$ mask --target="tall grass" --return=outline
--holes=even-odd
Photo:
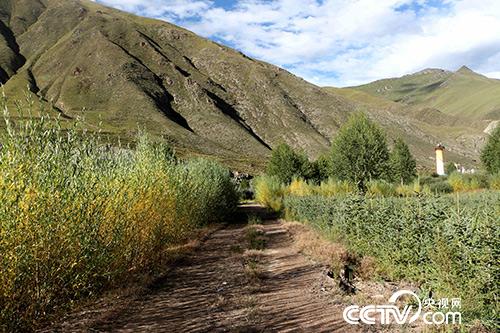
[[[282,203],[285,187],[276,177],[264,175],[257,177],[253,180],[253,184],[255,189],[255,197],[256,201],[269,208],[275,211],[280,211],[282,208]]]
[[[405,197],[409,197],[417,195],[430,195],[432,192],[431,187],[428,185],[422,185],[420,181],[421,180],[416,179],[413,183],[409,184],[401,184],[396,187],[396,193],[398,196]],[[442,193],[437,190],[436,188],[436,190],[437,193]]]
[[[303,196],[312,195],[314,186],[307,183],[305,180],[301,179],[293,179],[286,189],[287,194],[298,196]]]
[[[489,183],[490,189],[495,190],[500,190],[500,173],[498,173],[490,176]]]
[[[490,189],[495,191],[500,189],[500,179],[499,175],[495,175],[487,176],[483,174],[466,175],[457,173],[453,173],[448,178],[444,177],[425,177],[421,179],[416,179],[412,184],[395,184],[382,180],[372,180],[366,183],[366,190],[363,194],[368,197],[399,197],[430,196],[442,194],[465,192],[473,192]],[[277,178],[264,175],[259,177],[254,181],[257,201],[277,211],[283,208],[283,197],[287,195],[298,196],[305,196],[316,195],[325,197],[340,196],[344,196],[350,194],[361,194],[358,188],[348,181],[341,181],[331,178],[317,184],[298,178],[293,179],[289,185],[281,184]]]
[[[447,181],[453,189],[454,192],[476,191],[480,189],[488,187],[488,180],[486,176],[479,174],[462,174],[455,172],[448,176]]]
[[[7,131],[1,138],[0,166],[0,331],[21,331],[30,330],[50,313],[67,306],[80,298],[95,294],[117,282],[139,273],[154,272],[166,259],[166,248],[183,241],[194,228],[226,218],[236,206],[237,197],[228,171],[215,163],[207,160],[177,161],[168,146],[153,143],[142,135],[135,149],[121,149],[102,144],[97,137],[83,133],[77,129],[62,130],[56,121],[47,117],[13,123],[4,106]]]
[[[366,188],[367,186],[366,194],[367,196],[374,197],[380,196],[383,197],[393,196],[396,195],[396,186],[386,181],[382,180],[372,180],[367,183]]]
[[[347,181],[340,181],[330,178],[325,181],[321,182],[319,186],[314,187],[314,193],[326,197],[338,195],[342,195],[351,193],[355,193],[359,190],[351,183]]]

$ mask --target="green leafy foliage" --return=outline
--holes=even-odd
[[[354,195],[330,197],[314,196],[285,196],[284,204],[288,217],[300,221],[306,221],[334,241],[346,243],[352,251],[361,255],[375,257],[381,276],[392,280],[407,280],[417,282],[424,291],[432,290],[437,297],[458,297],[463,300],[461,312],[465,321],[470,322],[480,319],[484,325],[492,327],[497,318],[500,307],[498,300],[500,289],[497,279],[500,242],[500,227],[498,217],[500,213],[500,194],[494,191],[457,196],[420,196],[403,198],[391,197],[385,198]]]
[[[237,195],[228,170],[214,162],[206,160],[181,161],[176,159],[170,147],[161,143],[156,143],[144,136],[139,139],[136,149],[111,147],[100,138],[80,132],[78,128],[62,131],[57,122],[44,116],[40,119],[15,123],[7,113],[6,118],[8,132],[1,139],[0,166],[0,331],[30,331],[51,312],[65,307],[84,297],[98,293],[108,286],[143,273],[149,274],[159,270],[168,258],[166,248],[180,244],[197,227],[224,219],[232,213],[237,203]]]
[[[441,182],[436,182],[430,185],[429,186],[430,193],[431,192],[435,194],[445,194],[454,192],[454,190],[453,186],[451,186],[449,182],[445,181],[439,181]]]
[[[398,182],[404,184],[408,184],[416,178],[417,174],[416,166],[416,162],[411,153],[407,144],[400,138],[395,141],[394,147],[390,154],[389,164],[391,173],[389,178],[394,182]]]
[[[318,157],[316,161],[314,161],[315,167],[317,171],[317,176],[314,180],[319,183],[328,179],[330,175],[331,165],[331,160],[329,154],[323,154]]]
[[[500,126],[497,127],[490,136],[486,145],[483,149],[481,153],[481,160],[487,171],[492,174],[500,172]]]
[[[348,180],[354,183],[361,189],[365,189],[366,183],[371,180],[385,176],[388,168],[389,153],[384,132],[374,123],[361,113],[352,117],[347,124],[342,127],[332,144],[331,157],[331,175],[343,180]]]
[[[446,175],[450,175],[452,173],[457,171],[457,169],[454,163],[450,162],[449,162],[447,163],[446,163],[445,167],[445,171]]]
[[[282,143],[273,149],[271,157],[268,163],[266,171],[269,176],[277,178],[281,183],[287,184],[291,182],[293,178],[305,178],[307,179],[313,177],[317,172],[313,164],[309,162],[308,157],[304,154],[295,152],[288,144]]]

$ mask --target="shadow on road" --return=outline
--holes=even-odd
[[[237,210],[235,214],[235,220],[238,222],[246,222],[249,216],[256,216],[263,220],[271,220],[279,218],[279,214],[275,212],[270,210],[263,206],[257,203],[252,202],[250,203],[244,203],[239,205]]]

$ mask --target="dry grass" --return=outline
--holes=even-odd
[[[337,278],[346,264],[350,261],[353,256],[343,244],[332,242],[302,223],[296,222],[285,222],[284,220],[283,225],[290,233],[294,240],[294,245],[300,252],[318,262],[330,268]],[[359,280],[371,280],[376,272],[375,259],[371,257],[356,258],[358,263],[356,266],[355,277]]]
[[[245,309],[245,320],[249,323],[254,324],[258,322],[260,317],[261,317],[261,310],[258,305],[258,300],[256,296],[250,295],[251,296],[246,296],[241,299],[241,304]]]
[[[248,260],[259,262],[260,260],[261,262],[264,257],[264,253],[262,250],[248,249],[246,250],[245,250],[243,254],[243,258],[248,261],[250,261]]]
[[[347,251],[343,245],[337,243],[333,243],[325,239],[319,234],[303,224],[296,222],[283,222],[284,227],[290,232],[294,240],[294,244],[299,251],[305,255],[314,259],[324,265],[331,267],[334,272],[339,272],[342,266],[342,258],[346,255]]]
[[[266,245],[267,239],[264,228],[262,225],[250,225],[246,227],[246,232],[245,236],[247,244],[249,249],[260,250],[264,249]]]
[[[251,284],[259,284],[261,280],[265,278],[266,274],[264,269],[262,263],[264,256],[263,250],[267,241],[263,229],[261,225],[257,226],[253,225],[251,227],[247,227],[247,239],[249,248],[244,251],[242,255],[244,266],[246,276]]]
[[[257,262],[253,261],[247,261],[245,264],[245,274],[248,280],[251,284],[258,284],[264,279],[266,275],[261,264]]]

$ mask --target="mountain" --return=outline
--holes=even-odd
[[[367,114],[384,127],[390,138],[401,138],[405,140],[421,166],[434,167],[433,147],[438,143],[442,143],[446,148],[446,160],[472,167],[478,167],[480,151],[485,142],[486,136],[484,130],[485,122],[467,122],[456,116],[446,114],[434,108],[407,105],[351,88],[342,88],[324,87],[325,91],[344,97],[356,104],[358,110]]]
[[[488,78],[473,71],[464,65],[458,71],[453,72],[437,69],[427,69],[417,73],[397,78],[379,80],[371,83],[353,88],[367,93],[405,104],[436,109],[446,114],[457,116],[469,120],[500,120],[500,80]]]
[[[450,148],[449,156],[458,161],[473,164],[484,138],[481,128],[448,123],[453,117],[431,108],[429,112],[400,110],[399,105],[372,104],[343,90],[318,87],[280,68],[251,58],[237,51],[200,37],[191,32],[166,22],[139,17],[84,0],[0,0],[0,81],[11,100],[22,98],[26,89],[37,95],[46,108],[62,115],[63,122],[71,124],[78,118],[83,117],[82,124],[90,130],[100,130],[111,137],[132,140],[139,129],[145,129],[157,138],[171,142],[181,154],[214,156],[234,168],[246,170],[260,169],[273,148],[282,141],[303,150],[313,158],[326,151],[336,132],[353,112],[363,111],[385,128],[391,138],[404,137],[423,166],[433,165],[433,146],[441,141]],[[437,112],[445,118],[442,125],[427,121]],[[429,74],[428,84],[432,84],[434,75]],[[442,71],[441,76],[453,75]]]
[[[69,118],[84,116],[89,127],[95,127],[102,122],[103,130],[111,134],[125,136],[134,134],[138,126],[169,139],[178,147],[204,154],[227,156],[233,160],[245,156],[252,160],[259,160],[268,155],[271,147],[282,140],[315,156],[326,149],[330,138],[352,109],[348,102],[325,93],[319,88],[277,67],[247,57],[241,53],[208,40],[166,22],[139,17],[83,0],[0,0],[1,36],[0,78],[5,87],[8,96],[20,97],[26,86]]]

